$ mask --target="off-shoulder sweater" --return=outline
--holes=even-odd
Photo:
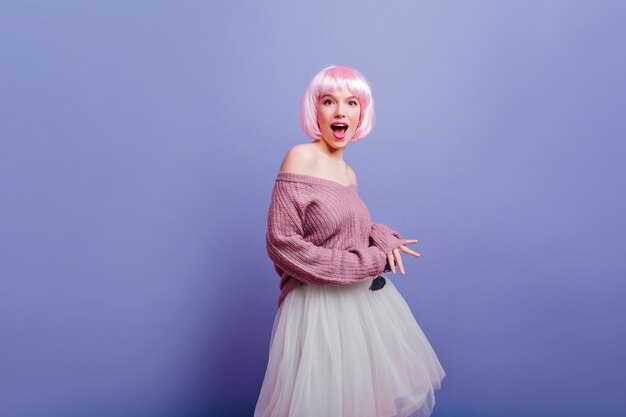
[[[278,307],[292,289],[304,284],[321,285],[348,285],[374,278],[384,272],[387,261],[386,254],[404,243],[399,233],[380,223],[372,223],[368,208],[358,195],[358,184],[345,185],[320,177],[281,171],[276,176],[271,196],[267,220],[266,244],[267,252],[280,278]]]

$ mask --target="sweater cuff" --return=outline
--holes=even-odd
[[[403,245],[404,241],[398,232],[389,228],[386,225],[378,223],[372,223],[370,237],[373,244],[379,248],[385,255],[394,249]]]

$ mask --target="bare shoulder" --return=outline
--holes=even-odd
[[[309,174],[317,161],[317,155],[315,149],[309,144],[299,144],[292,147],[285,156],[281,164],[279,171],[289,172],[303,174]]]

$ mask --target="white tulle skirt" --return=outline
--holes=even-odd
[[[303,285],[294,289],[286,296],[275,317],[272,331],[267,368],[253,417],[425,417],[431,415],[435,403],[434,390],[439,389],[445,373],[429,342],[416,321],[409,307],[388,276],[384,275],[387,279],[385,287],[377,291],[368,290],[371,280],[347,286],[329,286]]]

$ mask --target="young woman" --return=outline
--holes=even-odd
[[[320,71],[307,86],[302,101],[300,115],[303,130],[314,139],[311,143],[296,145],[285,156],[274,183],[267,220],[266,249],[280,278],[278,308],[272,330],[268,364],[255,411],[254,417],[421,417],[431,415],[435,403],[434,390],[439,389],[445,374],[435,353],[396,287],[383,273],[398,269],[405,274],[400,252],[417,257],[421,256],[406,246],[418,240],[402,238],[398,232],[380,223],[372,223],[369,211],[359,196],[356,174],[342,159],[348,144],[366,136],[373,126],[374,110],[369,84],[360,73],[350,68],[331,66]]]

